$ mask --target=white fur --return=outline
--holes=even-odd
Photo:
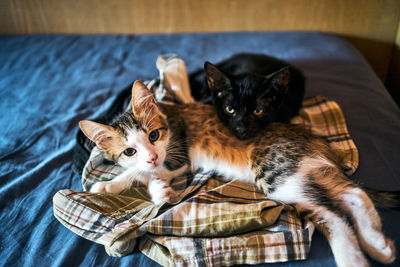
[[[359,238],[360,244],[365,251],[373,258],[384,263],[392,263],[395,259],[395,250],[393,242],[385,237],[380,229],[382,228],[380,218],[372,202],[366,194],[365,192],[358,188],[354,188],[347,191],[342,197],[343,200],[355,223],[355,227]]]
[[[173,196],[173,192],[174,192],[169,186],[169,182],[153,177],[150,181],[148,185],[148,192],[151,197],[153,203],[157,205],[163,204],[163,203],[167,201]]]
[[[134,148],[137,152],[132,156],[127,156],[123,154],[119,158],[118,163],[123,167],[127,169],[112,180],[105,182],[99,182],[93,185],[90,191],[96,193],[111,193],[116,194],[130,188],[134,182],[138,182],[146,186],[154,204],[161,204],[168,200],[173,195],[173,191],[169,186],[171,179],[182,174],[187,170],[188,166],[184,166],[174,171],[169,171],[163,164],[166,157],[166,148],[168,144],[168,139],[164,140],[159,140],[152,144],[148,139],[148,135],[142,131],[136,131],[131,129],[128,132],[125,142],[126,147]],[[156,155],[157,161],[151,161]]]
[[[288,203],[301,203],[306,205],[310,205],[312,204],[309,199],[305,196],[303,191],[305,187],[304,184],[308,179],[305,175],[312,169],[323,169],[323,167],[332,167],[333,165],[331,162],[319,156],[314,157],[306,157],[300,162],[298,171],[293,175],[285,178],[285,182],[277,187],[273,193],[269,193],[268,196],[270,198]]]
[[[158,170],[157,168],[161,166],[165,159],[166,155],[166,147],[169,140],[162,140],[157,141],[153,144],[148,140],[148,136],[145,132],[141,131],[130,130],[127,135],[126,144],[127,148],[129,147],[133,148],[137,151],[136,154],[130,157],[125,155],[122,153],[118,161],[118,162],[122,167],[129,168],[133,166],[140,170],[144,172],[154,172]],[[156,164],[149,163],[152,157],[157,156]]]
[[[329,242],[336,261],[337,265],[341,267],[345,266],[368,266],[368,263],[360,249],[356,238],[351,228],[337,215],[325,208],[316,206],[306,197],[304,196],[303,189],[303,185],[305,178],[302,173],[297,173],[287,178],[285,183],[276,188],[276,191],[267,195],[272,199],[289,203],[296,203],[297,208],[311,210],[324,220],[329,229],[328,228],[330,238]]]
[[[127,169],[122,173],[114,178],[113,180],[106,182],[100,182],[96,183],[91,187],[90,192],[97,193],[111,193],[116,194],[121,192],[131,187],[133,182],[136,181],[142,183],[146,186],[148,184],[149,176],[144,174],[136,169],[135,166]]]
[[[365,258],[358,244],[357,238],[352,230],[343,220],[335,214],[325,209],[320,208],[319,215],[324,218],[328,228],[330,238],[329,243],[336,262],[337,266],[342,267],[358,267],[369,266],[368,262]]]
[[[303,191],[304,175],[300,173],[297,173],[287,178],[284,184],[278,186],[274,192],[268,194],[268,197],[272,199],[288,203],[307,203],[310,201],[305,197],[304,196]]]

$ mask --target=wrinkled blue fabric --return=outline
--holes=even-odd
[[[199,69],[206,60],[216,63],[238,52],[264,53],[289,61],[303,71],[307,80],[307,96],[324,95],[338,102],[345,114],[350,133],[360,152],[360,167],[352,178],[370,187],[385,190],[400,190],[400,111],[368,64],[352,46],[338,37],[318,33],[291,32],[285,33],[240,33],[206,34],[81,36],[73,35],[0,36],[0,213],[0,266],[159,266],[138,251],[123,258],[108,257],[103,247],[77,236],[63,226],[52,215],[52,197],[60,189],[82,190],[80,178],[71,170],[73,149],[79,120],[97,117],[107,110],[118,92],[137,79],[143,80],[156,78],[158,73],[154,63],[160,53],[176,53],[185,60],[189,72]],[[274,264],[281,266],[336,266],[326,240],[319,234],[314,234],[309,261]],[[385,233],[400,244],[400,212],[393,210],[381,210]],[[400,264],[398,259],[393,266]]]

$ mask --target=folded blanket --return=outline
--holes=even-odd
[[[212,173],[187,173],[172,180],[171,186],[175,192],[175,198],[169,204],[153,205],[143,186],[134,187],[119,195],[72,191],[67,189],[59,191],[54,197],[54,215],[60,222],[72,231],[85,238],[104,245],[108,254],[112,256],[122,256],[131,252],[137,244],[144,254],[165,266],[204,266],[263,263],[305,259],[309,251],[314,226],[308,221],[301,218],[292,206],[270,200],[253,185],[234,180],[228,183],[222,181]],[[325,137],[336,150],[344,156],[343,168],[350,176],[358,167],[358,152],[349,135],[341,109],[336,103],[324,97],[318,96],[304,100],[299,116],[295,117],[292,122],[302,124],[308,127],[315,133]],[[147,83],[158,100],[176,103],[193,101],[189,93],[186,70],[183,60],[173,55],[166,58],[160,57],[157,63],[161,78]],[[111,179],[121,173],[121,168],[115,165],[108,165],[98,148],[94,147],[82,173],[83,188],[87,191],[94,183]]]

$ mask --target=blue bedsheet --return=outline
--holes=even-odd
[[[52,196],[61,189],[82,190],[80,177],[71,170],[72,154],[79,120],[97,117],[107,110],[117,93],[137,79],[143,80],[155,78],[158,74],[154,63],[159,53],[169,52],[177,53],[186,61],[189,72],[196,70],[207,60],[215,63],[237,52],[253,52],[269,54],[291,62],[303,71],[307,79],[307,96],[324,95],[338,102],[346,116],[350,133],[360,152],[360,166],[353,178],[367,186],[385,190],[400,190],[400,111],[368,64],[351,45],[337,37],[325,34],[301,33],[237,33],[215,34],[81,36],[77,35],[0,36],[0,43],[0,213],[0,266],[159,266],[138,252],[123,258],[108,257],[103,247],[77,236],[60,224],[53,216]],[[292,262],[279,264],[283,266],[334,266],[333,258],[327,243],[320,234],[314,234],[309,261],[303,262]],[[383,220],[384,232],[400,245],[400,210],[380,210]],[[400,264],[398,259],[393,266]]]

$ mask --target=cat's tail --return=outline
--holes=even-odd
[[[374,189],[365,187],[361,187],[368,195],[377,207],[384,208],[400,208],[400,191],[381,191]]]

